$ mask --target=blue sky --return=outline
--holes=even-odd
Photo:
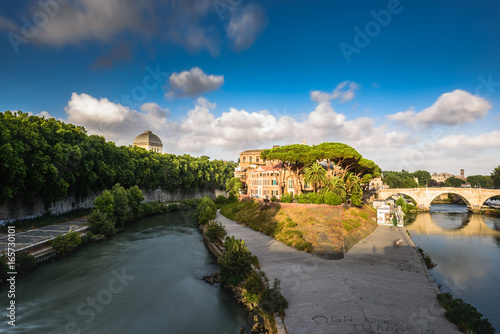
[[[496,1],[282,1],[206,0],[191,1],[73,0],[11,1],[0,10],[0,110],[20,110],[85,126],[89,133],[102,135],[120,145],[130,145],[137,134],[149,129],[160,135],[166,152],[235,160],[241,150],[303,142],[315,144],[327,141],[345,142],[386,170],[423,170],[456,173],[463,167],[467,175],[488,174],[500,163],[500,20],[500,4]]]

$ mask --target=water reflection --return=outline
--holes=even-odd
[[[500,307],[500,291],[497,287],[500,280],[500,218],[484,216],[476,214],[469,214],[465,206],[445,204],[432,205],[431,212],[409,215],[405,227],[410,233],[415,244],[431,255],[433,260],[438,265],[430,272],[443,292],[449,292],[475,306],[483,314],[487,317],[498,330],[500,329],[500,315],[497,311]]]
[[[420,213],[406,222],[406,229],[412,232],[429,235],[434,234],[434,235],[465,236],[478,236],[483,237],[492,236],[500,239],[500,231],[499,227],[500,223],[488,223],[491,217],[487,217],[481,215],[463,212],[436,211],[438,212],[430,212]],[[463,207],[461,206],[451,206],[454,207]],[[444,208],[438,208],[442,210]]]

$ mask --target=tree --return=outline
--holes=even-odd
[[[355,183],[352,188],[350,196],[351,204],[358,207],[361,207],[363,204],[362,198],[363,194],[362,190],[359,184],[357,183]]]
[[[215,204],[208,196],[204,196],[199,202],[194,216],[200,225],[203,225],[216,218],[217,208]]]
[[[228,193],[231,194],[238,194],[238,192],[242,187],[241,179],[234,177],[226,184],[226,191],[230,192]]]
[[[418,170],[413,173],[414,174],[412,175],[418,179],[418,184],[421,188],[422,187],[428,186],[432,178],[430,173],[426,171]]]
[[[491,179],[494,187],[496,188],[500,188],[500,166],[498,166],[492,171],[491,175]]]
[[[318,192],[318,184],[325,184],[327,180],[326,171],[323,167],[323,166],[317,163],[315,163],[309,167],[304,168],[304,181],[312,184],[314,188],[314,192]]]
[[[108,190],[104,190],[101,195],[96,198],[95,199],[93,203],[96,211],[98,211],[104,213],[110,218],[114,217],[114,201],[112,193]]]
[[[247,278],[251,271],[252,260],[252,256],[244,241],[232,238],[226,238],[224,245],[226,251],[219,258],[217,262],[218,263],[221,282],[225,284],[229,284],[235,286],[244,279]]]
[[[130,208],[135,218],[139,216],[140,205],[144,200],[144,196],[142,192],[137,185],[135,185],[127,190],[127,194],[128,202]]]
[[[490,188],[494,185],[493,184],[491,176],[487,175],[488,176],[482,175],[473,175],[467,177],[467,181],[471,186],[472,187],[477,188],[475,187]]]
[[[417,188],[418,185],[414,178],[413,174],[403,170],[400,172],[391,171],[383,172],[383,181],[388,184],[390,188]]]
[[[457,178],[453,176],[448,178],[447,178],[444,183],[445,186],[448,187],[461,187],[461,185],[465,183],[465,181],[461,179]]]
[[[115,184],[111,190],[111,195],[112,193],[114,206],[113,214],[116,218],[118,223],[121,225],[125,222],[127,214],[130,210],[128,202],[128,195],[126,190],[119,184]]]
[[[347,194],[346,191],[346,185],[343,179],[339,177],[335,176],[333,177],[332,177],[326,182],[325,187],[323,190],[326,192],[332,192],[339,196],[341,199],[345,199]]]
[[[114,220],[109,217],[106,213],[99,211],[95,211],[91,213],[88,219],[88,223],[90,224],[90,231],[95,234],[99,234],[108,237],[115,235],[117,232]]]

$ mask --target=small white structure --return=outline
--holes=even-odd
[[[377,209],[377,223],[381,225],[392,225],[392,223],[390,220],[390,216],[391,210],[389,205],[387,205],[383,204],[385,205],[380,205]]]

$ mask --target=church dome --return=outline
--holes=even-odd
[[[136,146],[144,148],[148,150],[152,150],[155,152],[161,152],[163,146],[161,141],[159,137],[154,134],[150,131],[145,131],[145,132],[141,134],[136,137],[133,143],[133,146]]]

